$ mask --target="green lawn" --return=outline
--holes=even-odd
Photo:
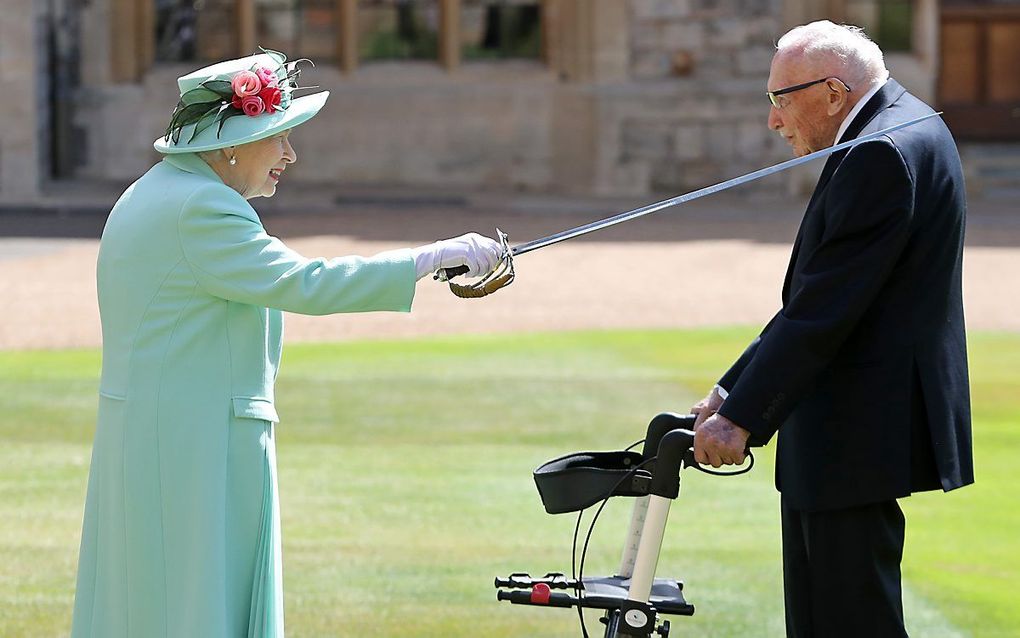
[[[491,579],[515,571],[569,571],[573,515],[547,516],[529,474],[543,460],[574,450],[622,448],[640,437],[649,418],[662,410],[685,411],[744,346],[753,331],[746,328],[691,331],[603,332],[391,342],[288,346],[277,393],[282,422],[278,430],[288,636],[295,637],[348,636],[578,636],[576,616],[567,610],[533,609],[496,602]],[[94,351],[0,353],[0,392],[4,415],[0,431],[0,637],[67,635],[95,405],[99,355]],[[1020,335],[974,334],[970,335],[978,485],[948,495],[928,494],[906,500],[908,534],[905,567],[908,626],[913,636],[1016,636],[1020,621],[1020,508]],[[682,578],[697,615],[674,620],[674,635],[753,638],[783,635],[777,495],[772,488],[772,449],[765,449],[751,475],[726,480],[686,473],[682,494],[672,511],[658,574]],[[615,570],[630,504],[620,499],[604,511],[589,552],[586,574]],[[588,631],[601,636],[593,614]]]

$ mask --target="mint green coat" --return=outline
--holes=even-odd
[[[371,258],[307,259],[266,233],[254,209],[194,154],[167,156],[125,191],[110,215],[100,245],[97,274],[103,337],[103,360],[97,425],[85,509],[72,628],[72,638],[283,638],[280,520],[276,480],[274,383],[281,355],[282,310],[314,315],[377,310],[410,311],[416,272],[410,250],[391,251]]]

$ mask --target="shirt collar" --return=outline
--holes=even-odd
[[[164,155],[164,161],[183,171],[204,176],[218,182],[222,183],[222,180],[216,172],[196,153],[177,153]]]
[[[888,81],[890,76],[886,73],[885,78],[873,86],[854,106],[842,122],[839,128],[833,145],[839,143],[843,135],[850,125],[866,104]]]

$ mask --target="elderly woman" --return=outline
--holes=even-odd
[[[153,144],[165,157],[123,193],[112,211],[102,237],[97,272],[104,347],[98,418],[86,500],[72,631],[74,638],[283,637],[280,517],[276,481],[274,384],[281,352],[282,311],[311,314],[410,309],[417,280],[439,268],[467,266],[469,275],[485,274],[500,260],[500,247],[494,240],[472,234],[411,249],[392,250],[369,258],[306,259],[266,232],[247,199],[272,196],[287,167],[297,160],[289,131],[318,113],[329,93],[293,97],[298,71],[280,53],[268,52],[203,68],[179,79],[181,98],[165,136]]]

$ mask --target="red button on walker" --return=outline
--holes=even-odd
[[[551,590],[548,584],[544,583],[537,583],[532,588],[530,598],[530,602],[534,604],[548,604],[550,599]]]

